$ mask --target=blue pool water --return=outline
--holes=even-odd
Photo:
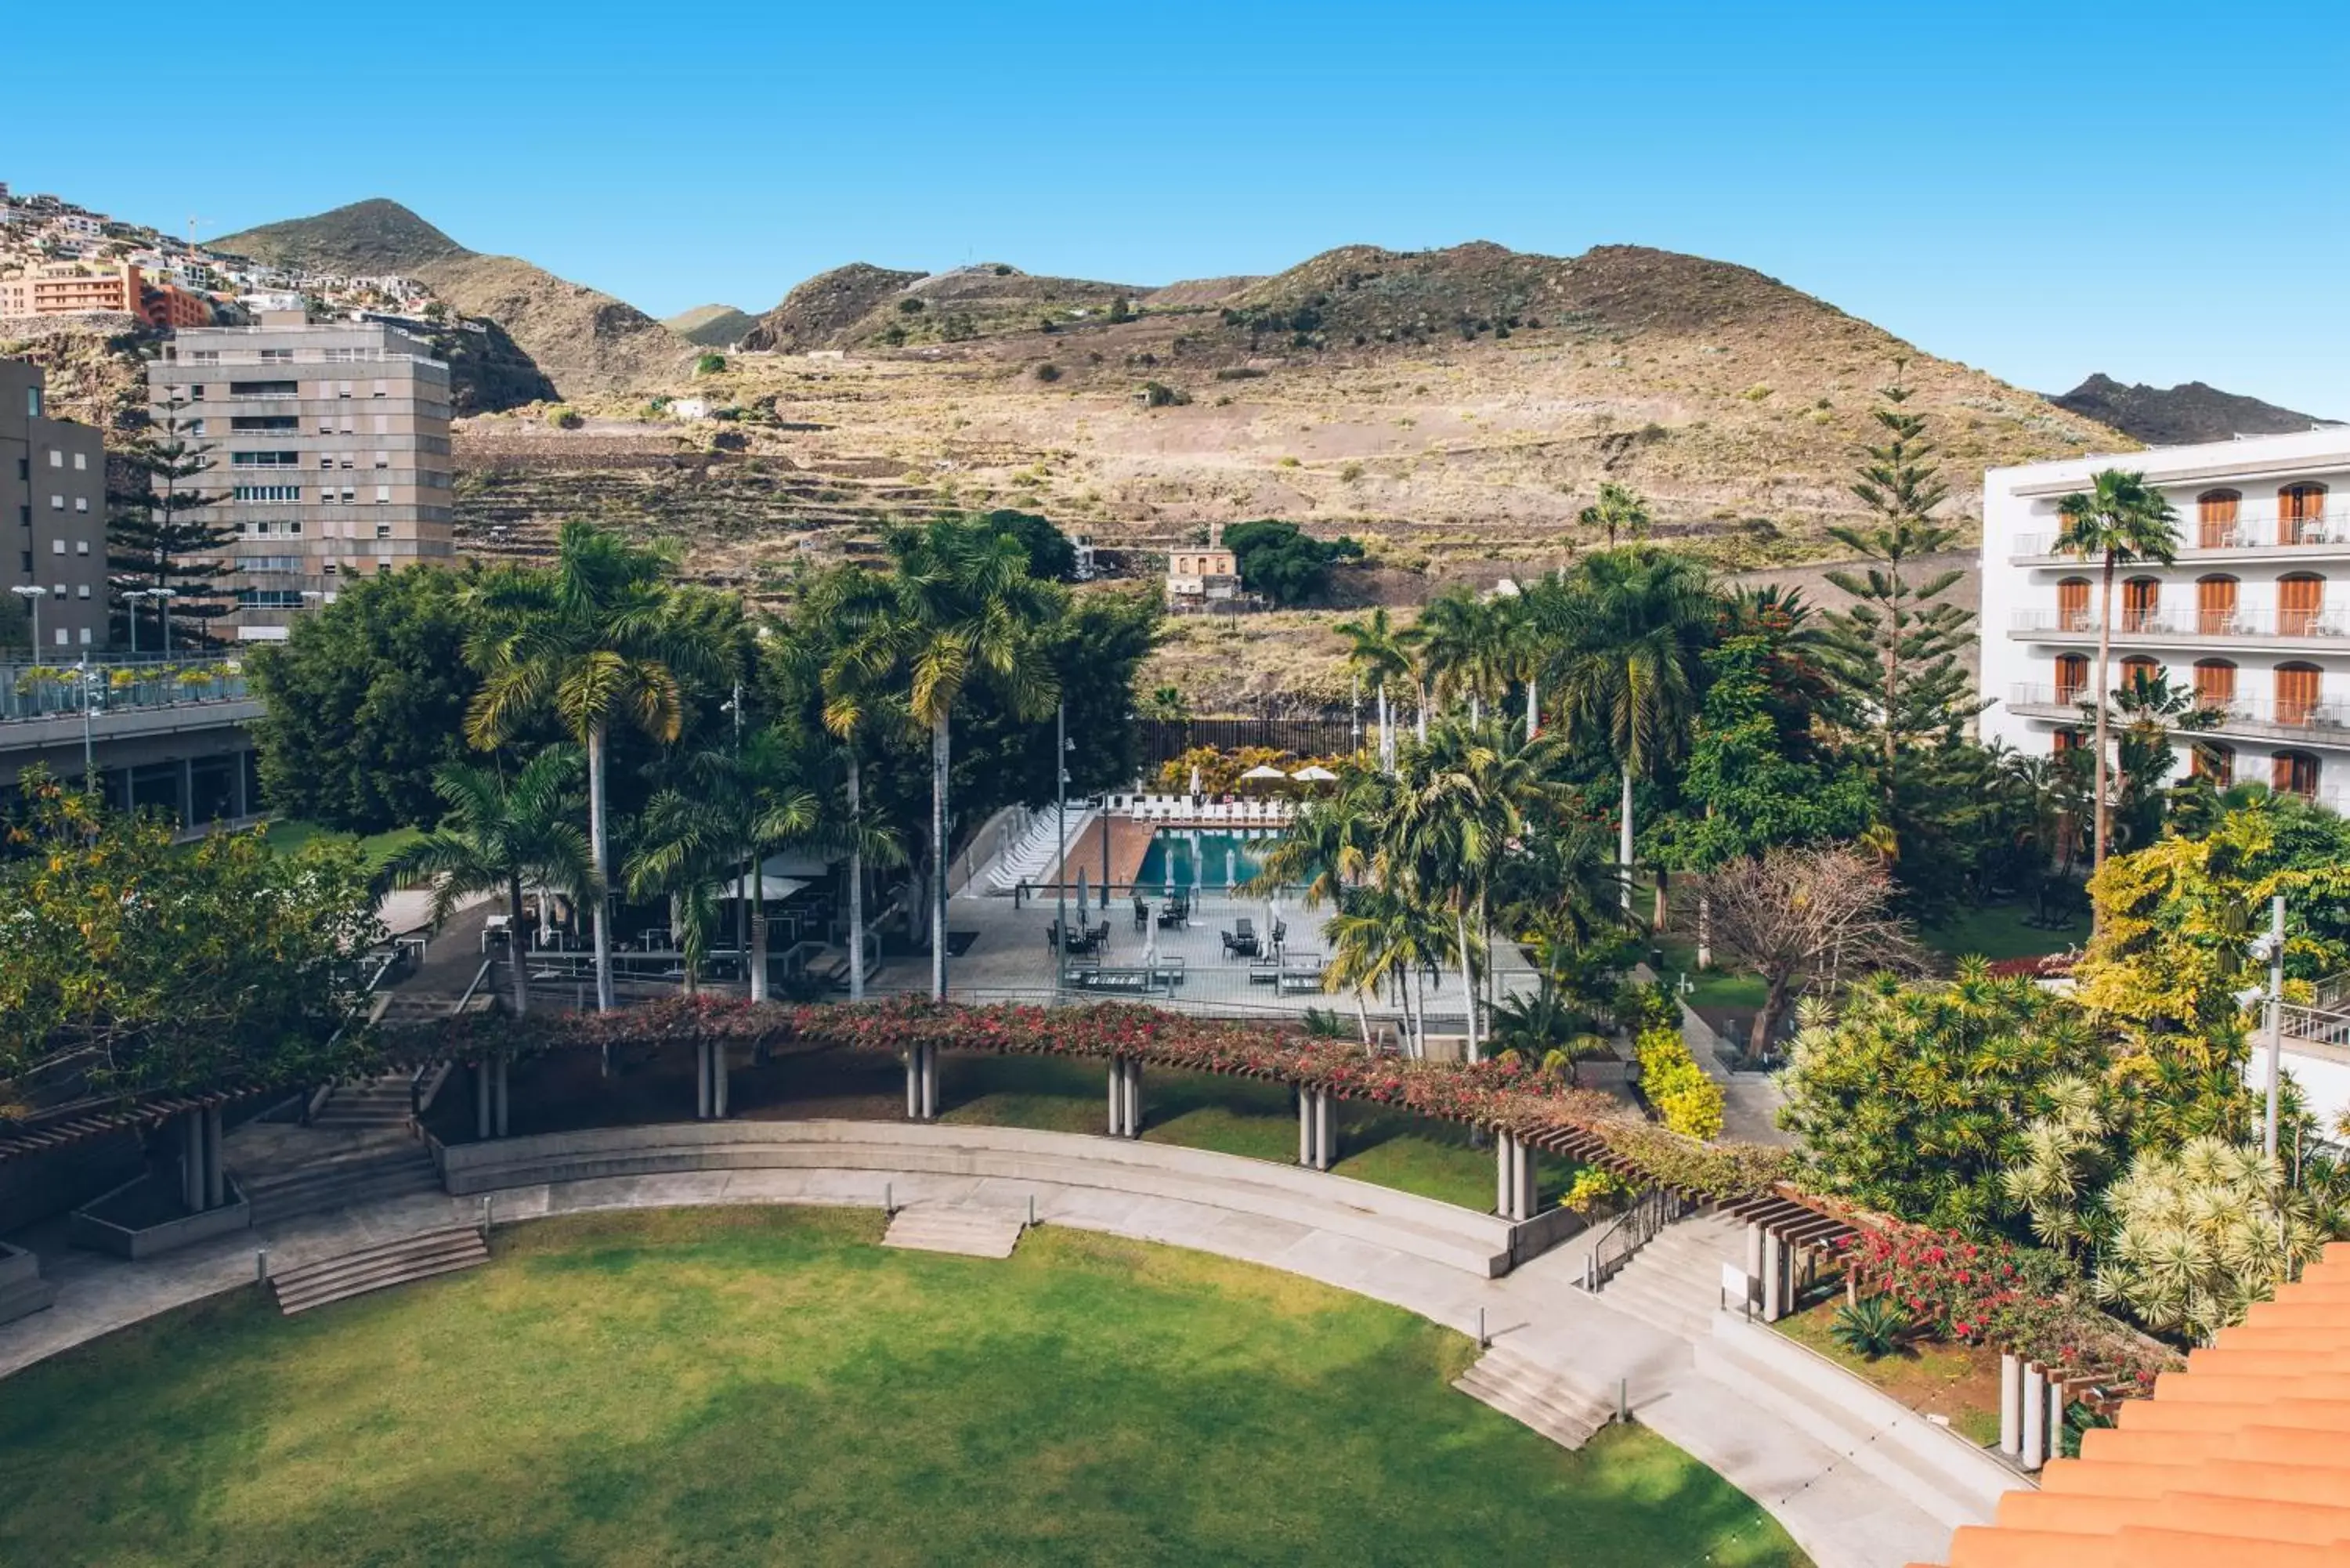
[[[1271,832],[1240,833],[1161,829],[1157,832],[1138,872],[1137,882],[1144,889],[1172,885],[1213,889],[1228,888],[1254,877],[1258,868],[1256,855],[1273,841]]]

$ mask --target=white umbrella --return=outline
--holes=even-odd
[[[1201,776],[1200,767],[1195,763],[1190,773],[1190,794],[1195,798],[1201,794]]]
[[[1284,780],[1289,776],[1280,769],[1268,764],[1260,764],[1246,771],[1240,776],[1243,781]]]
[[[1309,783],[1336,782],[1338,776],[1334,772],[1317,764],[1310,764],[1287,776],[1298,782]]]

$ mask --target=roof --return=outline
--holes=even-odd
[[[2314,1568],[2350,1563],[2350,1242],[2334,1242],[2273,1301],[2252,1305],[2245,1324],[2220,1331],[2212,1347],[2190,1352],[2186,1372],[2161,1375],[2150,1399],[2126,1401],[2116,1428],[2085,1432],[2080,1459],[2053,1459],[2043,1472],[2040,1490],[2011,1491],[2002,1498],[1995,1525],[1961,1527],[1952,1539],[1949,1568]]]

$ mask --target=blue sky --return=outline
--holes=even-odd
[[[0,124],[0,178],[139,220],[216,233],[380,194],[400,200],[473,249],[517,254],[660,314],[714,300],[760,310],[809,274],[852,260],[932,269],[975,260],[1136,283],[1277,269],[1346,242],[1416,248],[1478,238],[1561,254],[1612,241],[1680,249],[1755,266],[1942,354],[2038,389],[2064,389],[2092,369],[2161,384],[2192,379],[2350,420],[2350,9],[2333,4],[1849,4],[1334,5],[733,5],[598,10],[414,1],[397,15],[339,6],[165,30],[165,53],[127,71],[119,16],[99,8],[41,5],[13,20]],[[223,81],[233,89],[181,99],[180,81]]]

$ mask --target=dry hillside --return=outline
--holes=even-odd
[[[495,320],[560,394],[567,398],[661,385],[685,367],[691,346],[642,312],[608,295],[567,281],[520,259],[475,254],[396,202],[375,198],[311,217],[265,225],[207,242],[212,247],[268,263],[362,275],[394,273],[418,278],[458,313]]]

